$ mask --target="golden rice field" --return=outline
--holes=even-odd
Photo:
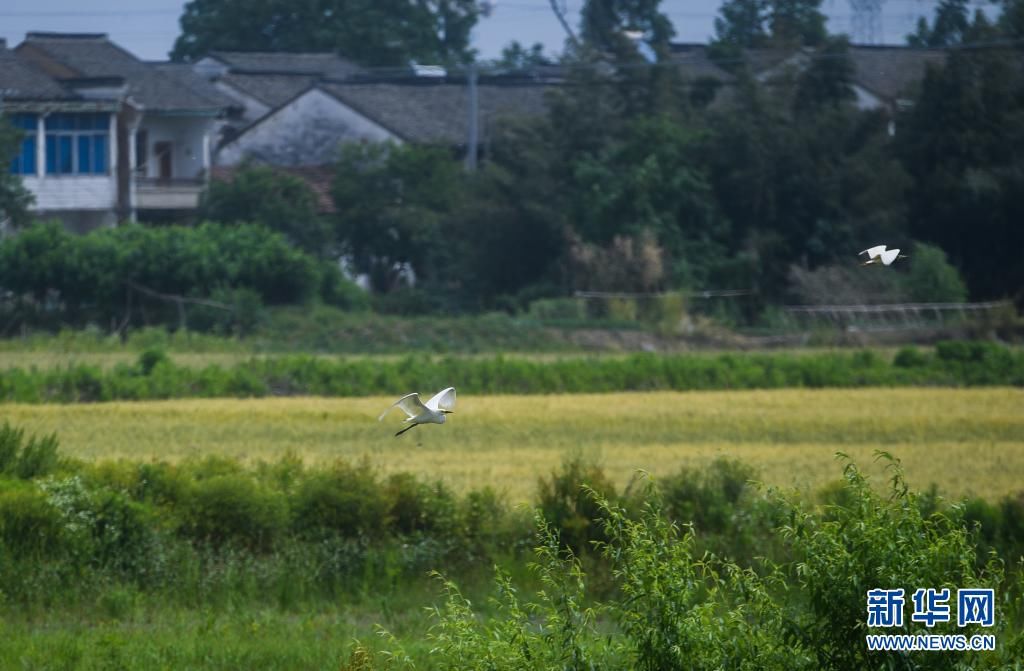
[[[64,452],[85,459],[177,460],[211,454],[228,455],[250,461],[273,460],[292,450],[310,463],[367,458],[384,472],[412,471],[462,489],[489,484],[507,492],[514,501],[532,498],[538,476],[548,474],[568,452],[598,459],[617,482],[625,484],[638,468],[665,475],[684,465],[699,466],[723,455],[755,465],[765,484],[812,489],[840,476],[835,452],[847,452],[882,483],[882,466],[873,462],[874,451],[883,448],[902,459],[911,487],[922,489],[935,482],[946,495],[974,494],[993,499],[1024,490],[1024,390],[1005,388],[967,389],[902,389],[802,390],[637,393],[537,396],[460,396],[457,412],[445,426],[421,426],[396,439],[392,434],[400,426],[400,410],[378,424],[376,417],[394,398],[284,398],[249,400],[184,400],[86,405],[1,405],[0,416],[33,432],[58,432]]]

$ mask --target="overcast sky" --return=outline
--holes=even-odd
[[[0,37],[6,38],[11,48],[20,42],[27,31],[106,32],[116,42],[145,60],[165,59],[179,31],[178,22],[185,0],[0,0]],[[550,53],[560,51],[565,37],[550,8],[548,0],[497,0],[492,16],[480,21],[474,31],[474,45],[484,58],[498,56],[504,45],[515,39],[527,45],[540,41]],[[677,41],[704,42],[714,33],[713,21],[722,0],[662,0],[662,9],[674,23]],[[938,0],[884,0],[881,20],[883,37],[875,42],[903,43],[905,35],[913,29],[918,16],[931,13]],[[823,8],[828,15],[830,32],[852,32],[850,0],[824,0]],[[584,0],[564,0],[575,19]]]

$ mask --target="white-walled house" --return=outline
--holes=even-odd
[[[11,167],[35,198],[34,213],[41,218],[59,218],[71,229],[83,231],[128,220],[179,216],[195,209],[209,174],[214,136],[220,119],[230,112],[234,104],[186,66],[143,62],[99,34],[30,33],[14,51],[0,48],[0,88],[3,92],[2,113],[25,133],[21,152]]]

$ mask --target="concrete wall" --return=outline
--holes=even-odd
[[[33,209],[40,211],[114,209],[117,204],[116,178],[112,175],[52,175],[41,177],[23,176],[23,185],[36,197]]]
[[[269,115],[231,142],[221,147],[214,159],[216,165],[235,166],[248,157],[274,165],[314,165],[330,163],[336,159],[339,145],[343,142],[400,140],[386,129],[359,114],[333,97],[317,89],[312,89],[303,95]]]

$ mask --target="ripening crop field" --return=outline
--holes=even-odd
[[[886,450],[902,460],[911,487],[922,490],[934,482],[946,496],[973,494],[992,500],[1024,490],[1024,390],[1008,388],[962,389],[867,389],[628,393],[589,395],[480,396],[462,395],[446,426],[420,426],[398,438],[393,437],[403,415],[397,409],[380,424],[375,419],[393,398],[299,398],[192,400],[61,405],[2,405],[2,417],[32,433],[58,433],[63,453],[85,459],[178,460],[216,454],[251,461],[273,461],[291,451],[310,463],[367,458],[383,472],[407,471],[442,480],[460,490],[490,484],[517,501],[533,499],[538,476],[547,475],[568,453],[596,459],[616,482],[624,485],[641,468],[656,476],[670,474],[682,466],[699,466],[723,455],[754,465],[765,484],[812,490],[838,477],[837,451],[851,455],[868,473],[882,474],[883,466],[872,459],[876,450]]]

